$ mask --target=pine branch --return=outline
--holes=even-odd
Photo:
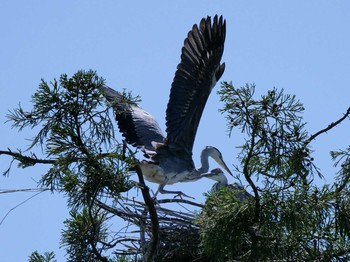
[[[34,153],[32,156],[25,155],[19,152],[14,152],[9,149],[8,151],[0,150],[0,155],[6,155],[14,157],[12,158],[19,161],[24,167],[29,166],[33,166],[37,164],[56,164],[58,160],[59,159],[41,159],[36,157]],[[99,159],[108,158],[113,157],[128,163],[129,161],[125,158],[116,153],[100,153],[102,154],[94,155],[93,157],[98,160]],[[89,157],[70,157],[69,159],[73,164],[73,162],[84,161],[88,160]],[[91,157],[91,154],[87,155]]]
[[[36,155],[31,156],[27,156],[22,154],[18,152],[13,152],[10,150],[6,151],[0,151],[0,155],[7,155],[11,156],[15,159],[19,161],[26,166],[32,166],[36,164],[55,164],[56,162],[56,160],[43,159],[39,159],[34,156]]]

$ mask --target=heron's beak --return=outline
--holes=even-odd
[[[214,158],[217,163],[226,171],[233,177],[233,175],[229,168],[227,166],[223,159],[221,157],[219,158]]]

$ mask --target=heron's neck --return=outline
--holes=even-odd
[[[217,180],[219,185],[222,186],[226,186],[228,185],[228,181],[226,176],[223,175],[217,178]]]
[[[209,155],[208,156],[208,151],[206,148],[202,150],[200,158],[201,162],[201,167],[197,170],[201,173],[199,174],[205,173],[209,171],[209,163],[208,159]]]
[[[226,176],[222,176],[218,177],[215,177],[215,180],[218,182],[213,185],[212,190],[215,192],[219,190],[219,189],[223,187],[227,187],[228,186],[228,182]]]

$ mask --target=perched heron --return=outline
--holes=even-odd
[[[242,201],[253,198],[253,196],[247,192],[243,186],[235,182],[231,184],[228,184],[228,182],[227,178],[223,172],[220,168],[216,168],[207,173],[202,173],[200,177],[204,177],[217,181],[212,187],[211,192],[217,192],[221,188],[225,188],[225,187],[231,190],[235,190],[237,192],[236,196],[238,200]]]
[[[223,160],[222,154],[214,147],[208,146],[201,152],[201,167],[196,170],[192,157],[192,151],[196,133],[202,113],[209,95],[211,91],[224,72],[225,64],[220,62],[223,53],[226,29],[226,21],[216,15],[212,22],[210,17],[203,18],[198,26],[194,25],[184,42],[181,55],[181,61],[177,68],[171,88],[169,101],[166,112],[166,138],[163,134],[155,118],[136,104],[127,102],[122,94],[106,86],[102,87],[102,92],[106,99],[112,103],[119,129],[125,138],[127,143],[140,148],[149,159],[141,161],[140,166],[143,174],[148,181],[159,184],[158,193],[170,193],[187,196],[180,191],[166,191],[163,186],[181,182],[194,181],[201,178],[201,174],[209,171],[208,156],[212,157],[224,170],[233,175]]]

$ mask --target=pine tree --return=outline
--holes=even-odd
[[[33,108],[27,112],[20,106],[9,113],[8,119],[16,129],[33,128],[38,131],[27,150],[2,150],[0,154],[12,157],[23,168],[40,164],[51,166],[41,177],[38,187],[43,190],[51,190],[66,195],[71,217],[65,221],[62,236],[62,246],[66,249],[68,261],[194,261],[226,261],[279,260],[346,261],[350,259],[350,228],[348,223],[350,216],[349,199],[350,147],[331,152],[331,156],[339,170],[334,184],[315,185],[312,178],[323,175],[313,161],[312,144],[318,136],[322,135],[347,119],[350,113],[350,109],[339,119],[313,135],[308,134],[303,118],[304,106],[295,97],[275,88],[257,99],[254,85],[248,85],[235,89],[232,84],[224,82],[219,92],[223,106],[222,113],[226,116],[229,130],[238,129],[246,136],[235,166],[235,172],[244,181],[251,196],[243,201],[237,197],[237,191],[227,188],[208,193],[205,206],[185,199],[166,199],[155,201],[144,181],[138,165],[137,150],[130,148],[115,136],[114,122],[109,105],[98,89],[104,85],[104,80],[92,71],[80,71],[71,77],[63,75],[49,83],[42,80],[37,91],[32,98]],[[170,209],[163,206],[171,201],[201,209],[199,214]],[[54,253],[39,254],[33,251],[29,261],[53,261]],[[141,190],[142,199],[129,198],[131,190]],[[124,93],[128,102],[139,101],[128,93]],[[114,221],[124,221],[123,228],[115,228]],[[130,173],[137,173],[138,182],[130,179]],[[42,149],[43,157],[36,151],[37,147]],[[11,167],[3,173],[8,176]]]

